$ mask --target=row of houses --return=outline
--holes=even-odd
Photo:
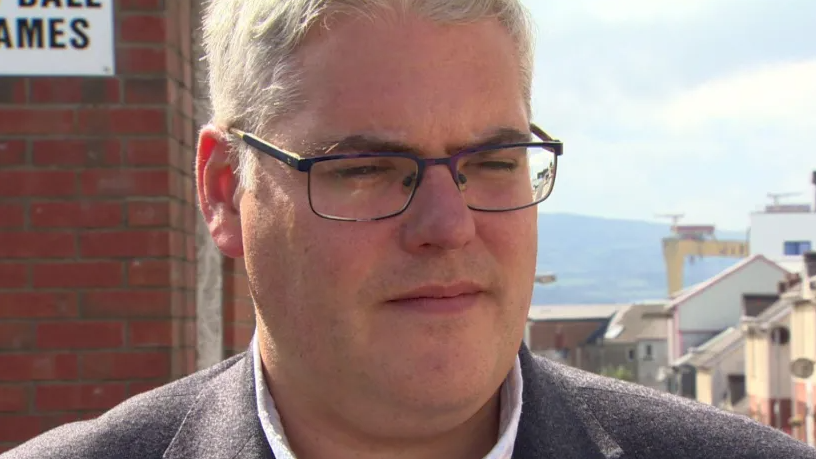
[[[763,255],[752,255],[703,283],[695,285],[666,300],[623,304],[536,306],[531,308],[525,339],[532,351],[579,368],[628,380],[746,415],[814,445],[813,386],[813,362],[816,358],[816,251],[803,254],[800,272],[791,272]]]

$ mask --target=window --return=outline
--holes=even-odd
[[[791,256],[801,255],[811,250],[811,241],[785,241],[783,249],[784,255]]]
[[[645,347],[643,360],[652,360],[653,358],[653,352],[652,345],[650,344],[646,344]]]
[[[630,361],[634,361],[635,359],[635,349],[631,348],[628,351],[628,360]]]

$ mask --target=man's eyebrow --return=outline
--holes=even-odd
[[[356,134],[337,139],[329,139],[321,141],[303,143],[299,153],[306,157],[330,154],[343,154],[367,152],[376,153],[409,153],[419,155],[423,155],[423,149],[417,146],[373,135]],[[446,148],[448,154],[454,154],[460,151],[509,144],[531,142],[532,133],[513,128],[502,127],[494,130],[485,137],[472,143],[463,145],[451,145]]]

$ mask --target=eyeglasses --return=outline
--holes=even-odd
[[[312,212],[323,218],[345,221],[375,221],[399,215],[408,208],[428,167],[440,165],[448,168],[467,205],[471,210],[487,212],[504,212],[522,209],[539,204],[550,196],[555,182],[558,158],[563,154],[563,142],[553,139],[537,126],[531,125],[530,130],[541,142],[515,142],[469,148],[445,158],[425,158],[408,152],[363,152],[351,154],[329,154],[305,157],[279,148],[249,133],[233,128],[228,130],[248,145],[298,171],[308,173],[308,197]]]

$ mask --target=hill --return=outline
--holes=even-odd
[[[554,272],[557,276],[557,282],[546,286],[535,286],[533,300],[534,305],[576,303],[610,303],[665,298],[667,291],[666,274],[661,245],[661,239],[669,234],[669,224],[603,218],[568,214],[543,213],[539,215],[538,272]],[[738,260],[727,258],[705,258],[686,262],[684,273],[684,286],[703,281],[723,270]],[[744,232],[718,231],[717,238],[744,240],[746,236]]]

